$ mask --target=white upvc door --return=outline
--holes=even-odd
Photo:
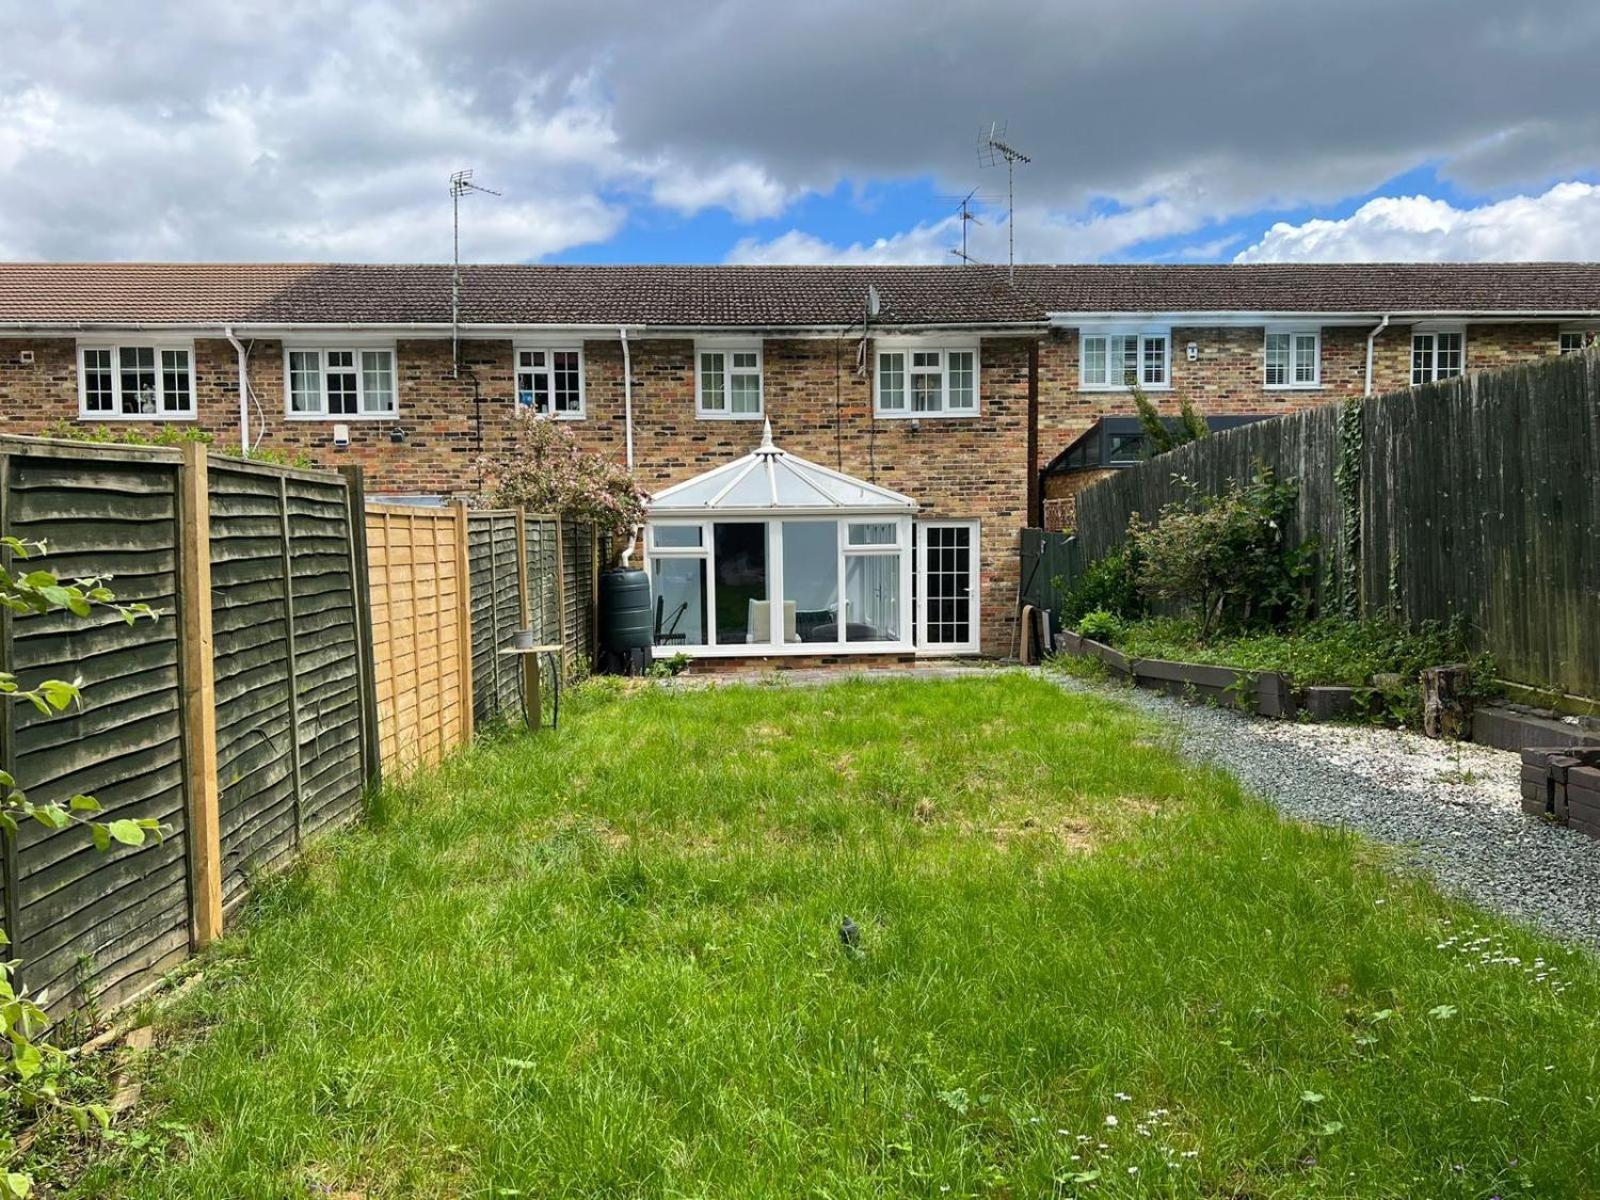
[[[949,654],[978,653],[980,646],[980,584],[979,523],[975,520],[924,521],[917,523],[916,576],[917,647],[920,652]]]

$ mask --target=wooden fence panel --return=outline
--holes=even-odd
[[[1080,543],[1077,536],[1031,528],[1022,530],[1021,554],[1022,603],[1048,610],[1051,615],[1052,634],[1061,628],[1059,610],[1063,592],[1073,584],[1085,565]]]
[[[367,531],[380,753],[386,770],[406,771],[437,762],[466,741],[470,727],[470,658],[460,653],[465,641],[459,621],[468,583],[461,570],[460,521],[455,511],[374,503],[367,507]]]
[[[209,463],[213,627],[224,906],[231,907],[244,897],[249,879],[285,864],[296,843],[296,801],[290,694],[289,606],[280,479],[274,474],[218,459]]]
[[[1368,612],[1393,611],[1408,621],[1464,617],[1507,678],[1600,698],[1600,556],[1595,549],[1600,530],[1600,356],[1588,352],[1391,396],[1365,408],[1362,444],[1362,603]]]
[[[364,786],[361,735],[362,686],[359,644],[361,634],[355,598],[349,510],[344,482],[296,475],[284,478],[289,538],[296,656],[293,665],[297,699],[301,789],[299,803],[302,836],[356,816]]]
[[[499,650],[510,645],[514,632],[523,626],[521,611],[521,583],[518,560],[517,511],[479,511],[470,517],[470,542],[474,721],[479,723],[518,716],[521,702],[521,672],[516,660],[499,654]]]
[[[561,522],[564,645],[569,670],[580,658],[592,668],[595,656],[591,593],[592,568],[596,551],[593,526],[571,518],[564,518]]]
[[[559,523],[553,516],[529,515],[525,517],[526,567],[526,592],[530,623],[539,644],[568,644],[564,632],[564,583],[561,570]],[[554,660],[550,657],[541,657],[541,692],[545,696],[552,695]]]
[[[65,577],[114,574],[112,585],[122,600],[147,602],[162,615],[130,627],[114,614],[19,616],[10,621],[6,663],[27,686],[47,678],[82,679],[83,705],[45,718],[27,706],[9,705],[7,764],[33,799],[66,802],[76,793],[94,794],[112,817],[157,818],[173,828],[163,845],[103,856],[76,827],[54,833],[28,821],[8,848],[8,930],[30,991],[48,990],[52,1014],[91,998],[108,1006],[128,996],[187,955],[190,940],[179,626],[174,617],[180,598],[177,575],[178,461],[177,453],[37,455],[24,451],[3,457],[5,532],[48,543],[47,567]]]
[[[1292,537],[1317,537],[1323,556],[1318,581],[1325,602],[1332,584],[1352,583],[1361,613],[1393,613],[1410,622],[1464,618],[1478,645],[1492,653],[1504,678],[1588,697],[1600,696],[1600,556],[1594,549],[1600,526],[1600,353],[1589,351],[1361,401],[1355,443],[1342,434],[1340,405],[1331,405],[1217,434],[1094,484],[1078,497],[1077,532],[1087,563],[1122,543],[1131,513],[1151,514],[1182,493],[1181,475],[1213,494],[1229,479],[1247,479],[1256,460],[1301,483]],[[1353,515],[1338,483],[1338,464],[1347,453],[1358,468]],[[1342,526],[1352,514],[1358,539],[1348,564]]]

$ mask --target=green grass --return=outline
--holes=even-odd
[[[207,957],[204,982],[161,1018],[163,1048],[146,1083],[147,1141],[90,1169],[80,1194],[131,1197],[836,1197],[899,1196],[1560,1197],[1600,1191],[1600,974],[1591,958],[1495,922],[1389,871],[1357,838],[1283,823],[1224,776],[1183,766],[1152,727],[1115,703],[1019,674],[950,682],[848,682],[822,689],[594,690],[568,705],[559,734],[503,739],[381,798],[371,825],[335,839],[305,869],[263,892],[245,928]],[[859,954],[844,950],[835,931],[848,913],[863,929]]]

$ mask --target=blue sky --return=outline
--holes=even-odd
[[[1054,0],[987,0],[983,6],[922,0],[821,0],[782,6],[762,0],[610,0],[603,14],[581,0],[238,0],[198,22],[179,0],[120,5],[64,0],[12,25],[0,67],[0,258],[445,261],[450,253],[447,177],[464,166],[504,194],[467,202],[461,243],[467,260],[586,262],[948,262],[960,235],[955,203],[968,189],[1003,198],[1005,172],[977,167],[977,131],[996,119],[1035,160],[1018,171],[1017,257],[1045,262],[1600,258],[1600,111],[1592,65],[1600,59],[1600,6],[1586,0],[1507,6],[1500,0]],[[1004,261],[1005,214],[991,204],[971,231],[978,258]]]

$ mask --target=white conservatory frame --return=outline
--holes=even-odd
[[[645,568],[653,588],[658,564],[672,558],[704,561],[705,643],[657,645],[657,654],[681,653],[698,658],[913,653],[916,607],[913,601],[913,523],[918,505],[911,498],[793,456],[773,445],[768,424],[760,447],[753,453],[656,494],[646,510]],[[786,521],[824,522],[837,521],[835,598],[841,614],[847,605],[847,569],[850,558],[898,556],[897,636],[891,640],[785,641],[782,604],[785,597],[783,527]],[[769,622],[770,641],[718,643],[716,627],[716,584],[714,526],[721,523],[763,524],[766,532],[766,595],[777,611]],[[893,525],[895,543],[850,545],[850,526],[860,524]],[[657,539],[660,529],[699,528],[698,546],[662,546]],[[836,628],[850,619],[835,614]]]

